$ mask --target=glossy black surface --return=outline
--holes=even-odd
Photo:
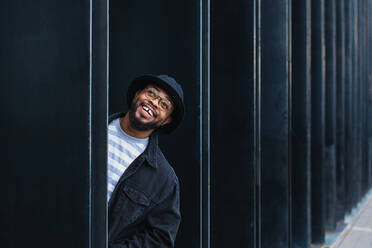
[[[289,146],[290,148],[289,130],[289,126],[291,122],[290,107],[290,101],[291,83],[289,75],[290,69],[288,64],[290,47],[290,34],[289,27],[291,18],[290,11],[290,6],[288,1],[270,1],[272,2],[260,1],[260,41],[259,45],[261,49],[259,66],[261,71],[259,76],[261,92],[260,124],[261,132],[261,141],[260,145],[261,153],[261,196],[261,224],[260,228],[261,236],[261,248],[282,247],[288,247],[290,240],[290,182],[289,177],[290,169]]]
[[[368,173],[370,181],[369,182],[369,187],[372,187],[372,124],[371,126],[372,120],[372,70],[367,68],[371,68],[372,64],[372,29],[371,31],[372,25],[372,15],[368,13],[372,12],[372,2],[369,0],[367,8],[368,12],[367,13],[367,54],[366,58],[367,62],[366,61],[367,83],[367,103],[366,101],[367,107],[367,128],[368,146],[367,150],[368,168],[369,172]]]
[[[347,152],[345,154],[345,210],[350,213],[352,206],[352,202],[351,198],[353,193],[352,172],[353,174],[352,165],[352,146],[353,148],[352,139],[352,97],[352,70],[352,40],[351,31],[352,27],[351,8],[351,0],[345,0],[345,148]]]
[[[292,145],[292,216],[293,225],[292,228],[292,247],[297,248],[309,247],[311,242],[311,151],[311,1],[295,0],[292,3],[292,73],[293,77],[292,96],[292,131],[291,135]]]
[[[346,156],[345,143],[345,6],[344,4],[345,0],[339,0],[336,4],[336,59],[337,63],[336,72],[336,107],[336,133],[337,137],[336,158],[336,173],[337,195],[337,204],[335,210],[335,217],[336,221],[343,221],[345,210],[345,160]]]
[[[368,165],[367,160],[367,154],[368,140],[364,138],[367,136],[367,128],[368,126],[366,116],[366,100],[367,92],[366,61],[366,56],[367,29],[366,25],[367,15],[367,1],[360,1],[358,8],[358,13],[360,26],[359,39],[359,59],[360,67],[359,71],[360,79],[359,97],[360,125],[360,150],[361,172],[361,195],[364,196],[369,189]]]
[[[211,177],[210,134],[211,118],[210,97],[211,93],[210,88],[210,27],[210,0],[200,0],[200,7],[199,30],[200,32],[198,37],[199,41],[199,81],[200,83],[199,92],[200,101],[199,124],[200,156],[200,169],[199,173],[200,183],[200,218],[199,216],[200,247],[204,247],[209,248],[211,245]]]
[[[25,1],[16,0],[0,2],[0,14],[2,35],[0,41],[0,111],[1,155],[0,192],[3,198],[0,208],[0,247],[10,248],[27,247],[106,247],[106,134],[107,114],[127,109],[125,95],[130,80],[141,74],[168,74],[175,77],[184,87],[187,118],[175,133],[161,138],[160,146],[180,179],[182,222],[175,247],[197,247],[310,248],[310,243],[323,244],[325,229],[332,230],[356,205],[372,185],[372,26],[372,1],[337,0],[225,1],[219,0],[161,1],[110,1],[110,30],[107,21],[107,1]],[[108,100],[107,78],[110,73],[110,80]],[[108,55],[107,34],[108,30],[110,39]]]
[[[256,87],[253,75],[254,71],[254,25],[255,11],[253,1],[227,1],[220,0],[211,2],[211,140],[211,247],[254,247],[255,237],[255,187],[254,172],[255,132],[254,128],[255,122],[255,107]]]
[[[359,119],[360,114],[359,111],[359,84],[360,86],[359,78],[359,74],[358,45],[358,33],[359,29],[358,22],[358,1],[351,1],[351,19],[352,27],[351,31],[352,39],[352,51],[351,55],[352,67],[352,83],[350,89],[352,95],[351,98],[351,106],[352,112],[351,116],[352,122],[351,138],[352,147],[351,151],[352,157],[351,172],[352,170],[351,177],[352,188],[351,195],[351,206],[354,208],[361,197],[361,172],[359,139],[359,124],[360,126]]]
[[[105,248],[107,241],[106,232],[107,234],[107,171],[107,131],[108,87],[108,59],[107,55],[108,47],[108,0],[92,0],[92,6],[91,53],[91,77],[90,122],[89,126],[90,130],[90,147],[91,151],[90,156],[91,169],[90,173],[91,181],[91,208],[90,212],[91,218],[90,227],[91,235],[90,248]]]
[[[1,226],[0,233],[1,247],[64,247],[88,247],[90,242],[89,209],[90,168],[89,137],[90,61],[89,53],[90,31],[89,1],[26,1],[0,1],[0,25],[2,32],[0,43],[0,67],[1,77],[0,89],[1,137],[0,145],[1,155],[0,192],[2,196],[0,211]]]
[[[325,150],[325,63],[324,59],[325,53],[325,40],[324,23],[325,19],[324,12],[324,0],[316,0],[311,2],[312,10],[312,25],[311,29],[312,33],[312,51],[311,55],[312,61],[311,67],[312,79],[312,106],[311,113],[312,119],[311,128],[312,126],[311,135],[312,148],[311,163],[311,185],[312,183],[311,194],[312,203],[311,207],[312,225],[312,243],[319,244],[324,242],[325,220],[325,172],[324,168]]]
[[[336,130],[336,75],[338,72],[336,69],[336,0],[330,0],[325,2],[325,28],[326,72],[325,71],[326,79],[325,83],[326,85],[325,93],[326,91],[325,112],[326,117],[325,136],[325,187],[326,191],[324,192],[325,196],[325,229],[333,232],[336,228],[335,214],[336,204]]]

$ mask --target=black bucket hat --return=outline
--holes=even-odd
[[[137,91],[144,89],[148,84],[153,84],[158,86],[167,92],[172,99],[175,107],[172,113],[172,120],[170,123],[163,126],[158,129],[159,132],[170,133],[176,129],[182,121],[184,116],[185,108],[183,101],[183,91],[181,86],[177,83],[175,79],[169,76],[165,75],[146,75],[135,78],[130,85],[127,92],[127,103],[129,108],[135,95]]]

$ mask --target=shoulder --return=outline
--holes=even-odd
[[[119,112],[117,113],[111,114],[108,119],[109,124],[110,123],[114,120],[120,117],[122,117],[126,114],[123,112]]]

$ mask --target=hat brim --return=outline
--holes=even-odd
[[[182,121],[184,114],[184,106],[179,96],[175,90],[169,85],[161,79],[155,76],[151,75],[145,75],[136,78],[133,80],[127,92],[127,103],[129,108],[132,103],[133,99],[137,91],[144,89],[148,84],[154,84],[158,86],[167,92],[167,93],[171,98],[174,104],[174,109],[172,113],[172,120],[170,123],[163,126],[158,129],[159,132],[166,133],[170,133],[176,129]]]

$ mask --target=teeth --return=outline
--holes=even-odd
[[[143,106],[143,109],[147,112],[148,112],[150,116],[153,116],[153,114],[151,110],[152,109],[147,108],[149,107]]]

